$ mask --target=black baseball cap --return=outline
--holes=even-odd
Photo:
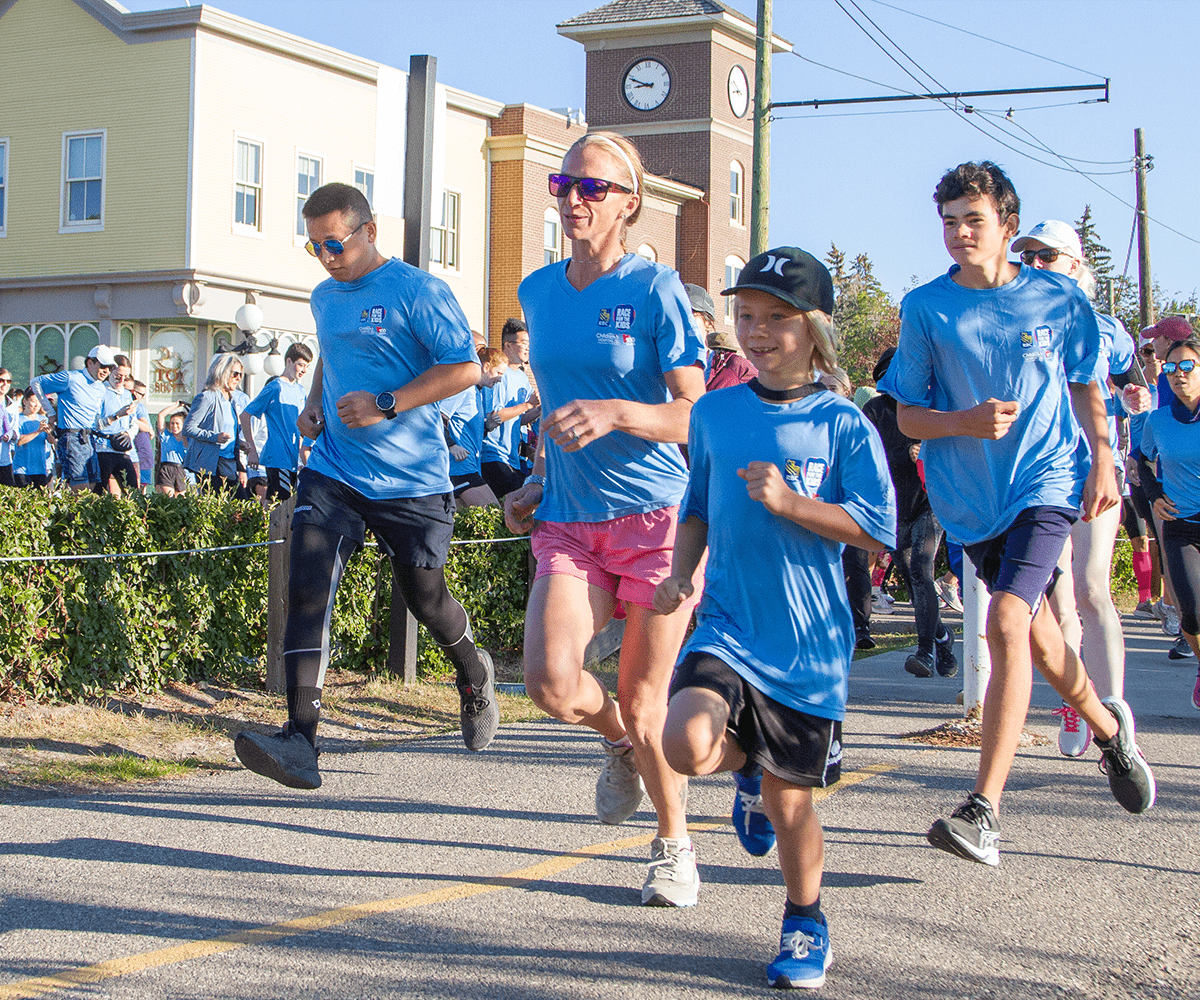
[[[819,310],[832,316],[834,309],[834,292],[832,280],[826,267],[808,252],[796,247],[779,247],[753,257],[741,271],[735,285],[720,292],[723,297],[749,289],[760,290],[773,295],[803,311]]]

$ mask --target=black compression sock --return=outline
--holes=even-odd
[[[321,692],[321,688],[296,686],[287,690],[289,719],[295,729],[303,735],[315,746],[315,735],[319,719]]]
[[[788,898],[785,903],[784,920],[795,917],[807,918],[815,920],[819,922],[821,920],[820,899],[819,894],[817,899],[812,905],[799,905],[794,903]]]

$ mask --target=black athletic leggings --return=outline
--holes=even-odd
[[[872,600],[872,590],[870,566],[874,556],[863,549],[848,544],[843,551],[842,562],[849,604],[851,609],[856,636],[860,637],[864,634],[869,634],[869,629]]]
[[[912,521],[897,523],[897,548],[894,552],[894,560],[906,582],[914,608],[919,648],[932,652],[940,626],[939,601],[934,580],[936,556],[943,532],[940,524],[932,511],[928,509]]]
[[[1200,594],[1200,522],[1187,519],[1177,519],[1164,522],[1161,549],[1176,596],[1182,630],[1189,635],[1200,635],[1200,622],[1197,615],[1197,601]]]

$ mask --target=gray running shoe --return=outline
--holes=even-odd
[[[491,656],[485,649],[477,648],[479,658],[487,672],[487,679],[482,686],[475,688],[468,684],[459,687],[460,699],[460,720],[465,746],[472,751],[481,751],[489,745],[498,730],[499,722],[499,710],[494,687],[494,668]]]
[[[607,757],[596,785],[595,802],[596,815],[601,822],[610,825],[619,825],[631,817],[637,809],[645,790],[644,785],[637,771],[632,747],[613,744],[602,738],[601,745]]]
[[[696,905],[700,881],[696,865],[694,848],[689,844],[684,848],[677,839],[657,837],[652,842],[649,872],[642,890],[642,904],[648,906],[673,907],[689,907]]]
[[[1181,635],[1180,620],[1178,610],[1174,607],[1170,605],[1163,605],[1163,617],[1161,625],[1163,631],[1167,636],[1172,637]]]
[[[1153,806],[1156,795],[1156,786],[1152,771],[1137,747],[1134,718],[1130,708],[1124,700],[1116,697],[1102,698],[1102,703],[1117,720],[1119,728],[1117,734],[1105,743],[1098,738],[1093,740],[1102,753],[1099,769],[1107,775],[1113,797],[1130,813],[1138,814],[1146,812]]]
[[[249,730],[240,732],[235,739],[235,753],[246,768],[291,788],[311,790],[320,787],[322,780],[317,767],[317,752],[307,738],[292,728],[290,721],[280,732],[265,734]]]
[[[954,811],[950,818],[936,820],[926,835],[929,843],[942,850],[962,858],[991,866],[998,866],[1000,862],[998,847],[1000,836],[1000,828],[990,803],[984,796],[973,792],[964,804]]]
[[[1158,617],[1155,611],[1153,602],[1148,600],[1139,603],[1133,612],[1134,616],[1140,619],[1145,619],[1154,620]]]

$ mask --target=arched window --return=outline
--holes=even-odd
[[[557,208],[551,207],[545,210],[544,217],[544,263],[548,265],[555,263],[561,259],[561,225],[560,218]]]
[[[744,225],[744,169],[738,161],[732,161],[730,165],[730,219],[733,224]]]
[[[10,327],[3,333],[3,337],[0,341],[0,364],[9,370],[13,378],[12,386],[23,389],[28,386],[31,373],[31,341],[29,331],[22,327]]]
[[[651,262],[657,262],[657,254],[655,248],[651,245],[647,243],[641,243],[636,250],[637,255],[641,256]]]
[[[725,260],[725,288],[732,288],[736,283],[745,264],[741,258],[735,255],[728,255]],[[734,302],[735,296],[725,296],[725,321],[732,323],[734,316]]]

